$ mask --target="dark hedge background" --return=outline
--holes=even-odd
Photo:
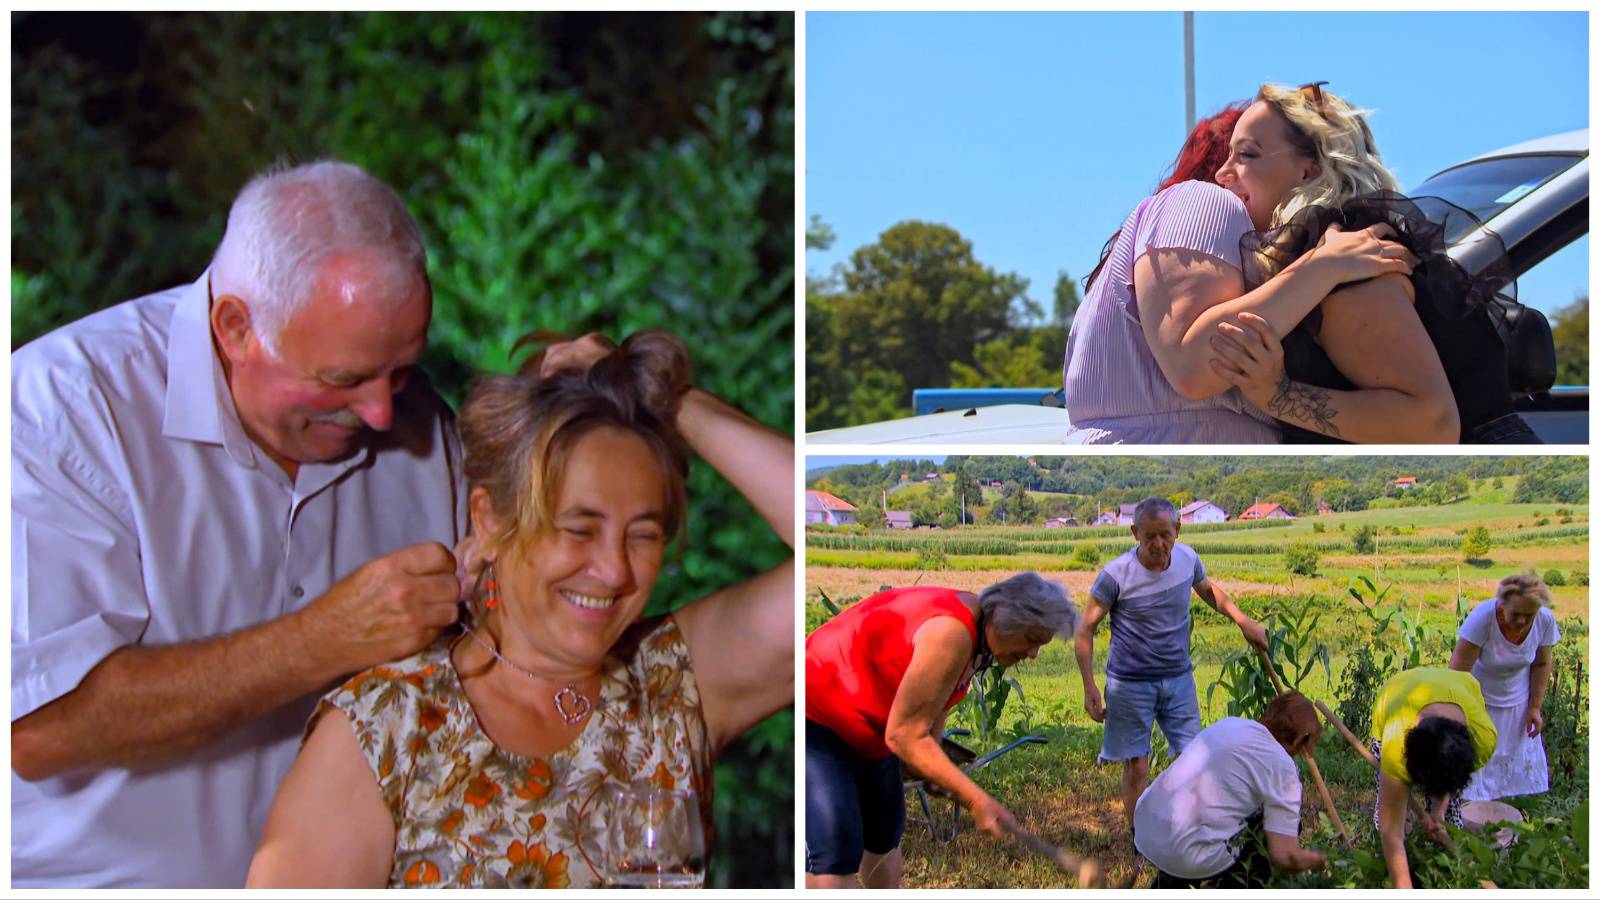
[[[395,187],[419,221],[428,247],[436,306],[424,368],[454,403],[477,370],[509,370],[508,350],[517,337],[535,328],[612,334],[663,326],[683,337],[695,358],[698,383],[782,431],[793,430],[793,17],[786,13],[700,14],[163,14],[12,14],[12,347],[101,307],[193,280],[210,260],[234,194],[253,173],[279,158],[297,162],[328,156],[356,162]],[[790,887],[793,879],[792,713],[786,710],[725,752],[716,775],[717,846],[708,885]],[[691,477],[691,536],[680,557],[664,570],[655,603],[669,608],[775,564],[788,552],[740,497],[697,461]]]

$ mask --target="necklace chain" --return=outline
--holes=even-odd
[[[589,698],[577,689],[574,683],[569,682],[554,695],[553,704],[556,711],[566,724],[574,725],[583,720],[593,710],[593,704]],[[491,654],[494,658],[535,683],[549,681],[521,666],[504,656],[494,647],[479,636],[476,630],[468,628],[467,633],[476,643]]]

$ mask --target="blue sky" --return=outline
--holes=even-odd
[[[1029,296],[1047,307],[1058,269],[1080,279],[1096,264],[1101,247],[1136,203],[1153,189],[1185,137],[1182,13],[810,13],[806,20],[806,212],[819,214],[838,236],[830,251],[807,251],[807,271],[820,276],[898,221],[918,219],[951,225],[971,241],[981,263],[1029,278]],[[1201,117],[1232,100],[1248,98],[1262,81],[1296,84],[1316,80],[1367,109],[1380,151],[1404,189],[1463,159],[1521,141],[1588,126],[1587,13],[1212,13],[1195,14],[1196,113]],[[1548,312],[1587,292],[1588,237],[1536,267],[1518,286],[1522,300]]]

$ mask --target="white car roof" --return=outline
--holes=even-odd
[[[1474,157],[1457,165],[1488,159],[1510,156],[1546,153],[1580,153],[1587,154],[1589,148],[1587,128],[1544,137],[1520,143]]]
[[[974,410],[944,412],[838,429],[808,433],[808,444],[944,443],[949,444],[1060,444],[1071,423],[1064,409],[1034,405],[1008,404],[978,408]]]

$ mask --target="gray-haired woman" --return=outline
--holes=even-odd
[[[972,676],[992,664],[1008,667],[1036,655],[1054,637],[1072,635],[1079,615],[1064,586],[1026,571],[974,594],[946,588],[914,587],[882,591],[849,608],[813,632],[806,641],[806,726],[807,888],[854,887],[858,871],[865,887],[897,887],[901,870],[900,838],[905,820],[900,768],[902,762],[923,779],[946,790],[971,812],[978,827],[1000,836],[1015,822],[1006,808],[976,785],[942,752],[940,741],[947,712],[966,695]]]

